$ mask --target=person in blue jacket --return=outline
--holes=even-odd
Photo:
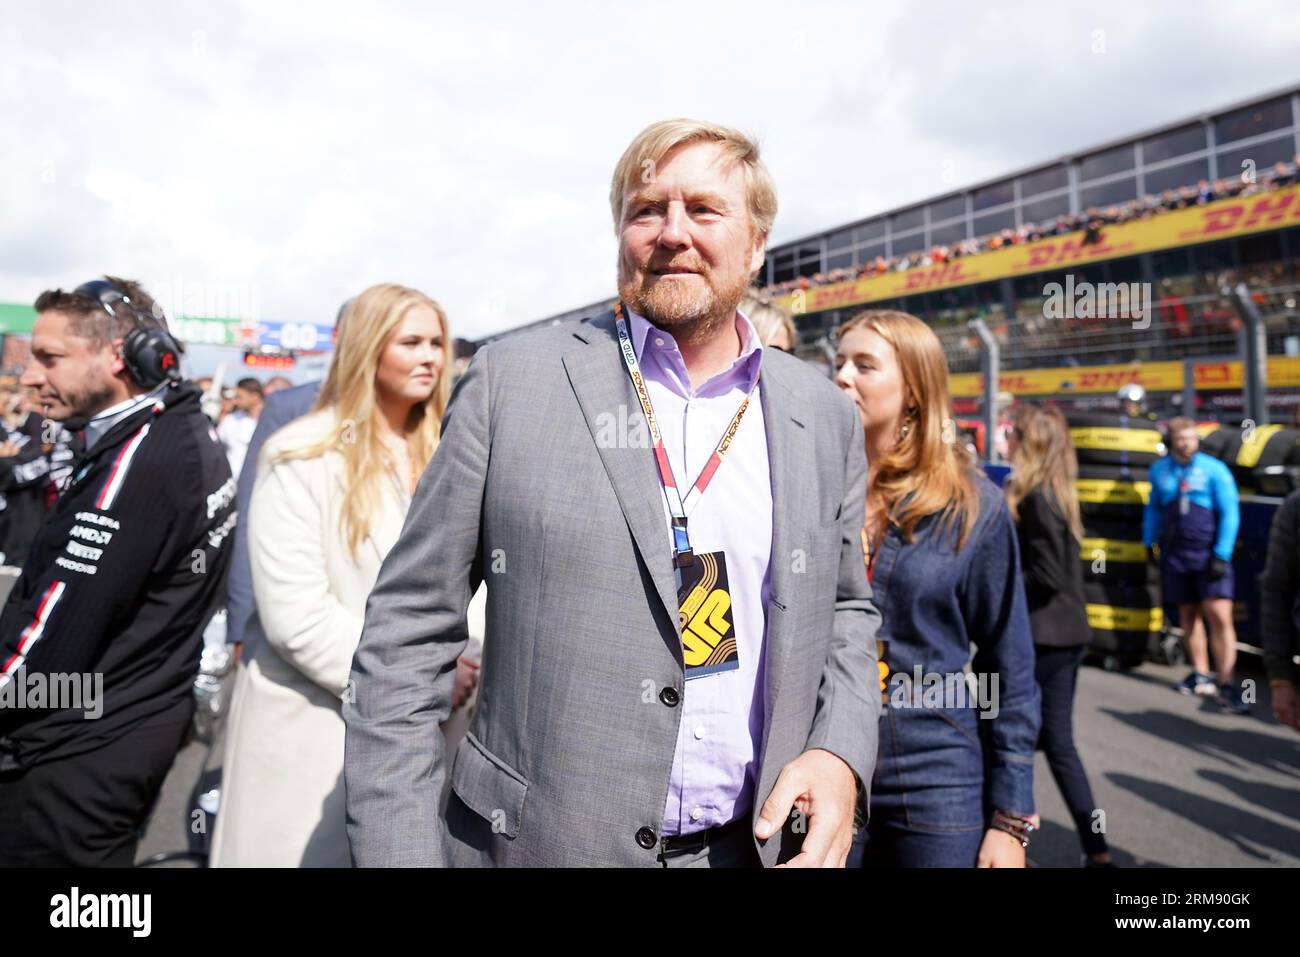
[[[1221,461],[1199,451],[1199,435],[1191,418],[1177,417],[1169,422],[1170,455],[1154,463],[1150,470],[1151,490],[1144,517],[1143,543],[1150,550],[1158,546],[1164,604],[1176,604],[1194,671],[1175,688],[1184,694],[1216,695],[1226,708],[1240,714],[1250,710],[1233,678],[1236,655],[1236,638],[1233,620],[1233,553],[1240,522],[1238,490],[1229,468]],[[1202,613],[1209,625],[1211,650],[1216,663],[1218,683],[1211,673],[1205,635],[1201,625]]]
[[[959,440],[951,417],[947,365],[942,343],[928,325],[909,313],[868,309],[841,326],[837,336],[836,381],[859,410],[869,462],[862,558],[883,623],[879,632],[882,693],[878,755],[870,790],[865,826],[856,836],[848,867],[1024,867],[1029,836],[1039,825],[1034,806],[1033,771],[1041,720],[1034,645],[1020,564],[1017,530],[1001,491],[985,477]]]

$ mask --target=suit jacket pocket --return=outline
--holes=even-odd
[[[452,773],[452,789],[463,802],[492,826],[494,833],[503,833],[513,840],[519,833],[523,806],[529,783],[524,777],[491,752],[471,733],[467,733],[458,750]]]

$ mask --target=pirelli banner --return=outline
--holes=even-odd
[[[775,300],[797,315],[865,304],[918,293],[1055,270],[1062,271],[1078,265],[1293,226],[1300,225],[1300,185],[1244,198],[1223,199],[1206,205],[1157,214],[1147,219],[1103,227],[1099,243],[1084,245],[1082,231],[966,257],[930,267],[885,273],[862,279],[797,291]]]
[[[998,391],[1017,396],[1114,393],[1125,384],[1136,382],[1150,392],[1178,392],[1184,389],[1185,362],[1176,360],[1150,363],[1012,370],[1000,374]],[[1243,387],[1243,370],[1241,361],[1193,363],[1193,386],[1197,391],[1238,390]],[[1265,381],[1269,389],[1300,387],[1300,357],[1272,356],[1267,359]],[[983,395],[983,376],[979,373],[964,373],[950,376],[951,395],[955,398],[977,398]]]

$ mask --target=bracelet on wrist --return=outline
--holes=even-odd
[[[999,810],[994,812],[989,827],[1008,834],[1017,840],[1023,848],[1028,848],[1031,834],[1038,829],[1038,814],[1030,817],[1021,817]]]

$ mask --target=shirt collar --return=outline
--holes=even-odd
[[[90,419],[84,428],[85,448],[88,451],[116,424],[145,406],[158,400],[161,392],[167,385],[164,384],[154,391],[135,396],[102,411]]]
[[[743,367],[745,371],[745,388],[751,387],[758,374],[763,349],[758,335],[752,323],[742,310],[736,309],[736,327],[741,336],[742,346],[740,354],[730,367],[717,375],[728,375]],[[629,318],[629,333],[639,362],[644,362],[646,345],[652,330],[656,337],[664,340],[663,346],[658,347],[677,357],[676,340],[671,334],[655,326],[647,319],[625,305],[624,308]]]

